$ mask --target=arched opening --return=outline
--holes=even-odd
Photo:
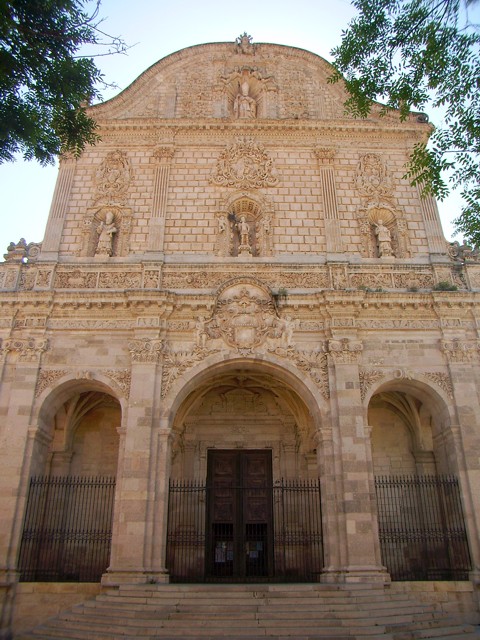
[[[178,581],[223,581],[316,580],[323,567],[320,497],[313,419],[305,403],[295,390],[261,367],[240,365],[209,375],[189,393],[180,406],[173,422],[174,442],[172,458],[167,553],[167,565],[172,579]]]
[[[412,383],[391,382],[385,385],[371,398],[368,409],[368,419],[371,426],[372,457],[376,488],[382,561],[394,580],[466,580],[471,566],[459,486],[456,474],[457,467],[446,405],[439,396],[420,383],[412,381]]]
[[[21,581],[90,582],[99,581],[109,563],[112,526],[113,506],[119,447],[118,429],[121,423],[121,408],[119,402],[104,385],[68,382],[50,395],[45,401],[39,415],[39,424],[32,459],[32,475],[30,479],[18,565]]]

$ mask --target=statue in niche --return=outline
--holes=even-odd
[[[254,119],[256,116],[257,105],[255,99],[249,96],[249,83],[246,81],[241,84],[240,91],[237,95],[234,102],[234,114],[237,119]]]
[[[392,250],[392,241],[390,232],[388,228],[383,224],[383,220],[380,218],[375,226],[374,232],[377,238],[378,256],[381,257],[388,257],[393,255]]]
[[[118,232],[114,222],[114,216],[112,212],[108,211],[105,217],[105,221],[101,221],[96,230],[99,236],[95,255],[104,255],[111,256],[113,252],[113,235]]]
[[[251,255],[252,251],[250,240],[250,225],[248,224],[244,215],[242,215],[239,222],[236,225],[238,231],[240,242],[238,249],[238,255],[243,255],[247,254]]]

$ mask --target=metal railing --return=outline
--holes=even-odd
[[[375,478],[379,523],[379,530],[382,560],[394,581],[447,580],[467,580],[471,563],[458,482],[457,477],[426,475],[422,476],[380,476]]]
[[[211,521],[209,515],[213,493],[219,490],[194,481],[172,480],[170,484],[167,541],[167,566],[172,581],[179,582],[223,581],[230,582],[267,581],[317,581],[323,566],[320,490],[319,480],[293,481],[281,481],[270,487],[257,488],[237,486],[222,487],[225,496],[231,495],[231,510],[228,506],[225,521]],[[243,505],[250,518],[255,511],[255,503],[262,504],[261,511],[268,511],[270,520],[257,521],[243,520],[240,512]],[[271,503],[271,508],[265,509],[265,498]],[[249,501],[254,506],[249,508],[244,505]]]
[[[108,566],[110,554],[115,477],[82,477],[44,476],[31,478],[28,495],[18,563],[21,581],[98,582]]]

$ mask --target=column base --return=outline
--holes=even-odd
[[[169,583],[170,579],[169,573],[166,570],[162,571],[152,571],[138,570],[124,571],[118,570],[108,571],[102,575],[101,584],[105,587],[112,587],[130,584],[165,584]]]
[[[390,585],[391,578],[385,567],[367,566],[350,566],[339,569],[329,568],[325,569],[320,578],[320,583],[355,584],[370,584],[380,586]]]

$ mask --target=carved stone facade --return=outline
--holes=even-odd
[[[245,33],[232,42],[195,46],[162,59],[115,99],[88,109],[98,124],[101,141],[77,158],[64,158],[43,243],[11,242],[0,266],[0,361],[1,457],[0,587],[8,620],[18,625],[12,606],[26,490],[31,475],[85,475],[105,472],[118,474],[111,556],[104,583],[168,581],[165,550],[168,479],[205,481],[210,450],[271,451],[272,481],[321,479],[324,564],[321,581],[388,583],[390,567],[382,561],[374,486],[374,476],[431,473],[460,476],[472,560],[471,585],[478,583],[480,512],[480,265],[476,251],[444,240],[434,201],[425,202],[403,177],[406,152],[429,133],[429,125],[413,116],[404,122],[394,114],[358,122],[343,114],[343,85],[327,83],[332,67],[313,53],[289,47],[258,43]]]

